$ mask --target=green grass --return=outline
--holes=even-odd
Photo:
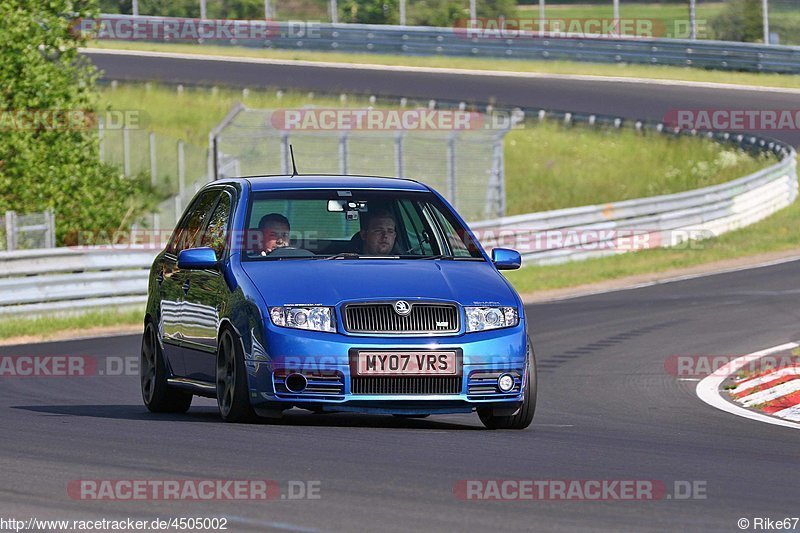
[[[797,230],[800,225],[800,202],[796,202],[788,207],[757,223],[742,229],[727,233],[713,239],[694,242],[690,246],[636,251],[620,255],[550,266],[534,266],[507,273],[508,277],[520,292],[527,293],[544,290],[568,287],[610,280],[638,274],[655,273],[733,258],[750,256],[768,252],[775,252],[800,249],[800,234]]]
[[[594,130],[577,126],[570,129],[550,122],[510,132],[506,138],[505,160],[508,214],[518,214],[646,197],[689,190],[725,182],[752,173],[768,164],[768,160],[758,160],[746,154],[710,141],[684,137],[676,138],[655,134],[644,137],[631,130]]]
[[[786,75],[720,71],[666,66],[586,63],[563,61],[544,61],[486,58],[392,55],[385,54],[349,53],[288,50],[272,50],[225,46],[112,41],[96,41],[90,44],[94,48],[202,54],[238,57],[251,57],[284,60],[326,61],[359,64],[379,64],[383,65],[465,69],[552,74],[605,76],[707,82],[782,88],[800,88],[800,75]],[[280,80],[275,80],[274,84],[280,87]]]
[[[654,37],[664,37],[687,38],[688,34],[686,27],[689,19],[688,2],[681,4],[633,3],[622,1],[620,5],[620,19],[653,19]],[[613,19],[612,1],[602,4],[580,4],[558,5],[546,3],[546,19]],[[724,8],[724,2],[702,2],[697,5],[696,16],[699,30],[708,25],[708,21],[717,16]],[[532,5],[524,5],[518,6],[518,16],[529,18],[538,18],[539,8],[537,3]]]
[[[622,200],[683,191],[728,181],[756,171],[769,163],[705,139],[675,138],[659,135],[643,136],[627,129],[620,131],[578,127],[570,128],[547,122],[530,121],[524,128],[511,131],[505,139],[505,161],[507,192],[507,214],[516,214]],[[202,172],[205,168],[205,154],[198,148],[207,146],[207,134],[225,115],[235,102],[240,101],[253,108],[296,108],[311,103],[322,106],[340,106],[339,98],[314,96],[293,92],[286,93],[279,99],[274,91],[250,91],[245,98],[239,90],[186,89],[181,95],[173,88],[136,85],[120,85],[114,91],[109,87],[102,91],[101,104],[114,109],[141,109],[149,118],[148,128],[161,134],[183,139],[197,148],[187,166]],[[165,154],[158,167],[166,173],[175,168],[173,152],[159,150],[158,154]],[[138,152],[147,154],[146,132],[142,131],[130,137],[139,139]],[[365,99],[348,98],[347,105],[367,106]]]
[[[112,309],[101,311],[93,311],[83,314],[29,318],[10,318],[0,321],[0,339],[7,339],[13,337],[24,336],[47,337],[53,334],[67,330],[88,330],[92,328],[136,325],[142,323],[144,313],[142,309],[136,309],[116,310]]]

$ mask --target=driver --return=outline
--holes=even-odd
[[[289,244],[290,227],[288,219],[282,215],[277,213],[270,213],[262,217],[259,222],[258,228],[261,232],[264,240],[264,250],[260,253],[263,257],[278,248],[285,247]]]
[[[394,248],[396,236],[396,223],[392,214],[388,210],[382,209],[374,212],[370,212],[367,216],[360,233],[363,244],[363,249],[362,253],[365,255],[389,255]]]

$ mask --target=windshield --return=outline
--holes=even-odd
[[[311,258],[316,259],[358,259],[365,258],[483,260],[482,255],[465,230],[450,212],[433,194],[396,191],[325,190],[321,191],[275,191],[255,193],[250,205],[247,220],[247,235],[243,255],[246,260],[263,260]]]

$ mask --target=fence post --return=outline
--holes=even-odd
[[[331,22],[334,24],[338,23],[338,5],[337,0],[330,0],[330,2]]]
[[[16,213],[13,211],[6,211],[5,215],[5,219],[6,239],[7,243],[6,250],[9,251],[14,251],[16,248]]]
[[[399,131],[395,137],[395,163],[396,175],[401,178],[405,178],[404,157],[404,138],[405,134],[403,131]]]
[[[149,132],[149,147],[150,163],[151,185],[155,186],[157,183],[157,170],[155,136],[155,132]]]
[[[340,174],[344,175],[348,175],[348,139],[347,132],[343,132],[339,138],[339,168]]]
[[[494,137],[493,147],[490,188],[486,211],[488,216],[499,218],[505,216],[506,204],[506,200],[504,174],[504,154],[502,138],[502,134]]]
[[[281,173],[285,175],[289,175],[291,164],[290,165],[289,143],[289,134],[285,132],[281,132],[280,145],[281,143]]]
[[[127,127],[123,127],[122,131],[123,137],[123,171],[126,176],[130,176],[131,172],[130,157],[130,144],[129,131]]]
[[[104,147],[104,125],[101,117],[98,122],[98,133],[99,155],[100,161],[104,163],[104,152],[105,154]]]
[[[49,248],[54,248],[56,245],[56,237],[55,216],[53,208],[50,208],[45,211],[47,230],[46,231],[46,239],[47,241],[46,246]]]
[[[456,204],[456,167],[455,144],[456,132],[452,132],[448,135],[446,154],[447,162],[448,196],[448,200],[455,208]]]
[[[183,140],[179,140],[177,145],[178,155],[178,194],[176,197],[176,218],[179,218],[183,210],[182,206],[182,202],[185,191],[185,165],[184,144]]]

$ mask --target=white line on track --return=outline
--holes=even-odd
[[[719,392],[719,387],[728,376],[749,363],[755,358],[793,349],[799,347],[800,343],[791,342],[785,344],[769,348],[740,357],[730,362],[698,383],[696,393],[701,400],[714,407],[732,414],[753,420],[795,429],[800,429],[800,424],[787,420],[759,413],[746,409],[724,399]]]
[[[322,61],[294,60],[185,53],[93,48],[81,48],[80,52],[100,55],[145,57],[254,64],[311,67],[326,69],[337,69],[402,72],[434,74],[446,74],[479,77],[558,80],[612,83],[622,83],[712,89],[800,95],[800,89],[681,80],[608,76],[505,71],[499,71],[438,67],[429,67]]]

